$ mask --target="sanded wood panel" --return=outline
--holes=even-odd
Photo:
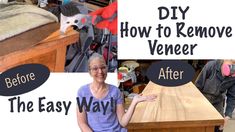
[[[128,132],[209,132],[211,131],[206,131],[208,130],[204,127],[196,127],[192,128],[188,127],[190,128],[165,128],[159,129],[161,128],[157,129],[138,129],[140,130],[136,129],[132,130],[128,130]],[[213,131],[212,132],[215,130],[213,128]]]
[[[131,120],[128,126],[129,130],[133,129],[137,130],[138,129],[151,129],[158,130],[156,129],[166,130],[170,129],[175,130],[187,129],[193,131],[196,129],[200,129],[200,131],[210,131],[214,126],[223,124],[223,118],[210,103],[201,93],[194,85],[192,82],[176,87],[166,87],[155,84],[153,82],[149,82],[149,83],[146,87],[143,92],[144,95],[155,94],[159,95],[158,96],[155,102],[145,102],[139,103],[136,107],[135,111]],[[193,126],[193,130],[189,129]]]

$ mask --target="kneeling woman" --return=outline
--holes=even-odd
[[[77,116],[78,124],[80,128],[83,132],[92,132],[90,131],[98,132],[102,131],[113,132],[125,132],[128,130],[124,128],[130,120],[135,108],[137,103],[144,101],[153,101],[156,97],[155,95],[145,96],[135,96],[129,108],[125,114],[125,110],[124,112],[123,98],[121,93],[119,89],[115,86],[105,83],[107,75],[107,67],[105,61],[101,55],[97,54],[93,54],[88,61],[89,72],[94,81],[90,83],[83,86],[79,89],[77,94],[78,100],[78,106],[83,108],[77,108]],[[92,106],[89,108],[84,104],[84,100],[88,101],[86,104]]]

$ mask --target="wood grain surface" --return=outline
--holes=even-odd
[[[153,82],[149,82],[143,92],[143,95],[156,94],[158,95],[156,101],[150,102],[145,102],[139,103],[136,107],[135,111],[129,124],[128,123],[128,128],[130,131],[134,129],[151,129],[155,128],[157,129],[162,128],[161,130],[168,128],[176,128],[181,131],[182,127],[191,131],[191,127],[199,129],[207,130],[209,131],[213,130],[213,126],[219,125],[223,124],[223,118],[210,103],[201,93],[195,86],[192,82],[186,84],[181,86],[173,87],[166,87],[155,84]]]

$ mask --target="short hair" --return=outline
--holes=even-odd
[[[91,60],[92,61],[96,59],[97,59],[101,60],[105,62],[104,57],[101,55],[97,53],[93,53],[92,56],[91,55],[88,61],[88,67],[90,67]]]

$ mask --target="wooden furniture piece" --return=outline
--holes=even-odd
[[[214,132],[214,127],[218,126],[223,124],[223,118],[210,103],[201,93],[194,85],[192,82],[186,84],[181,86],[175,87],[166,87],[155,84],[153,82],[149,82],[143,92],[144,95],[153,94],[158,94],[156,101],[150,102],[143,102],[138,104],[133,115],[131,120],[127,127],[129,132]]]
[[[0,72],[2,72],[8,69],[18,65],[29,63],[38,63],[46,65],[50,70],[52,72],[63,72],[65,64],[66,46],[78,41],[79,35],[79,33],[71,28],[63,35],[60,34],[59,28],[59,24],[55,25],[50,25],[46,27],[40,27],[43,28],[50,28],[54,27],[50,31],[45,29],[39,29],[41,30],[36,29],[27,32],[22,35],[17,36],[6,40],[4,42],[0,42]],[[47,34],[47,36],[42,37],[42,34]],[[42,40],[38,39],[41,35]]]

